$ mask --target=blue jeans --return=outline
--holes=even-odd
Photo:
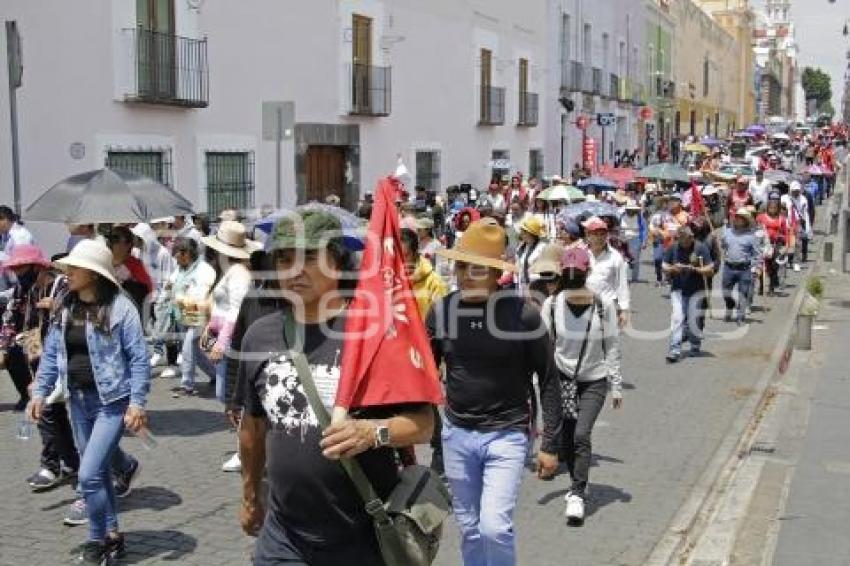
[[[723,270],[722,279],[723,294],[726,308],[726,310],[730,312],[735,308],[736,304],[732,294],[733,289],[737,284],[738,288],[737,316],[736,320],[740,322],[744,321],[750,297],[750,289],[753,283],[752,273],[749,267],[742,269],[734,269],[726,265]]]
[[[108,531],[118,531],[117,503],[112,480],[111,463],[124,429],[124,415],[129,405],[129,396],[107,405],[102,404],[96,389],[71,389],[69,402],[71,418],[75,441],[80,455],[80,464],[78,473],[79,485],[86,503],[87,513],[89,517],[89,540],[104,541]]]
[[[702,340],[702,332],[704,328],[706,308],[706,298],[704,293],[697,293],[693,295],[685,295],[679,290],[673,290],[670,295],[672,308],[671,323],[671,334],[669,350],[670,353],[680,354],[682,341],[686,335],[693,351],[699,351]]]
[[[634,238],[628,241],[628,245],[633,262],[630,264],[631,272],[631,282],[637,282],[639,278],[642,246],[640,238]]]
[[[443,423],[442,437],[445,472],[451,488],[454,513],[462,534],[462,557],[465,566],[512,566],[516,564],[515,534],[513,524],[513,515],[523,474],[529,436],[522,430],[483,432],[466,429],[452,424],[446,419]]]
[[[200,347],[200,330],[196,327],[188,327],[182,345],[181,385],[185,387],[194,387],[196,368],[198,367],[212,379],[215,379],[217,399],[222,403],[226,403],[226,359],[216,362],[212,362]]]

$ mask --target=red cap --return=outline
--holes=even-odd
[[[565,250],[561,257],[561,261],[560,261],[562,270],[574,269],[585,272],[590,268],[590,257],[587,251],[582,247],[574,247]]]

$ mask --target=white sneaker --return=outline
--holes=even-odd
[[[160,377],[165,378],[175,378],[178,376],[178,372],[173,368],[171,367],[167,367],[160,373]]]
[[[799,272],[801,271],[801,267],[800,264],[796,263],[793,266],[794,273],[795,272]]]
[[[182,366],[183,361],[183,357],[181,352],[180,354],[178,354],[176,361],[176,365],[181,366]]]
[[[241,463],[238,452],[232,455],[222,466],[222,471],[227,472],[241,472]]]
[[[566,496],[566,506],[565,515],[569,523],[579,523],[584,520],[585,510],[584,500],[582,497],[569,492]]]
[[[150,367],[156,367],[163,364],[165,360],[164,356],[159,353],[154,353],[150,359]]]

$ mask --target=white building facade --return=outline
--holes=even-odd
[[[432,0],[426,2],[378,0],[247,0],[237,3],[196,0],[112,0],[108,2],[42,1],[4,2],[4,19],[16,21],[23,39],[24,71],[18,101],[22,202],[25,207],[60,178],[108,165],[144,173],[174,187],[203,211],[214,213],[227,206],[250,208],[266,204],[287,206],[336,193],[350,207],[403,157],[417,183],[436,190],[464,182],[483,188],[494,174],[542,175],[550,166],[544,159],[547,87],[546,1]],[[0,91],[0,201],[12,203],[11,149],[7,90]],[[6,86],[6,65],[1,65],[0,82]],[[0,57],[5,58],[5,41],[0,41]]]
[[[546,104],[548,113],[554,117],[546,124],[547,163],[554,159],[558,165],[551,170],[560,169],[563,162],[563,174],[568,174],[576,162],[581,165],[584,136],[595,140],[596,164],[613,161],[614,151],[633,151],[641,146],[640,134],[641,128],[640,110],[646,103],[643,54],[646,13],[644,3],[632,0],[611,0],[604,2],[589,0],[550,0],[547,35],[550,66],[550,80],[552,84]],[[612,116],[613,122],[604,128],[597,121],[600,114]],[[584,116],[589,126],[583,133],[575,125],[579,116]],[[574,109],[570,112],[565,109],[568,100]]]

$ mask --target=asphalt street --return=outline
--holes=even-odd
[[[594,432],[595,465],[591,472],[589,515],[583,528],[565,526],[563,496],[569,483],[565,475],[544,483],[529,470],[523,485],[516,517],[520,564],[641,565],[699,477],[765,367],[791,303],[800,275],[789,273],[788,297],[758,298],[753,323],[744,329],[716,320],[709,320],[705,354],[670,367],[665,361],[669,305],[664,291],[644,282],[633,286],[634,318],[623,348],[625,406],[618,413],[606,407]],[[171,380],[155,379],[150,404],[151,425],[159,445],[148,452],[136,438],[126,437],[122,445],[142,460],[143,472],[133,493],[121,502],[121,529],[126,530],[130,564],[245,564],[250,556],[251,541],[240,533],[237,518],[240,484],[238,474],[222,474],[219,466],[235,448],[235,438],[213,398],[170,399]],[[15,397],[9,378],[0,379],[0,499],[0,565],[64,564],[87,535],[83,527],[70,528],[62,525],[63,511],[73,499],[72,487],[64,486],[47,493],[31,494],[24,480],[38,468],[38,437],[26,442],[15,439],[19,415],[10,410]],[[448,524],[438,564],[445,566],[460,564],[458,534],[454,524]]]

